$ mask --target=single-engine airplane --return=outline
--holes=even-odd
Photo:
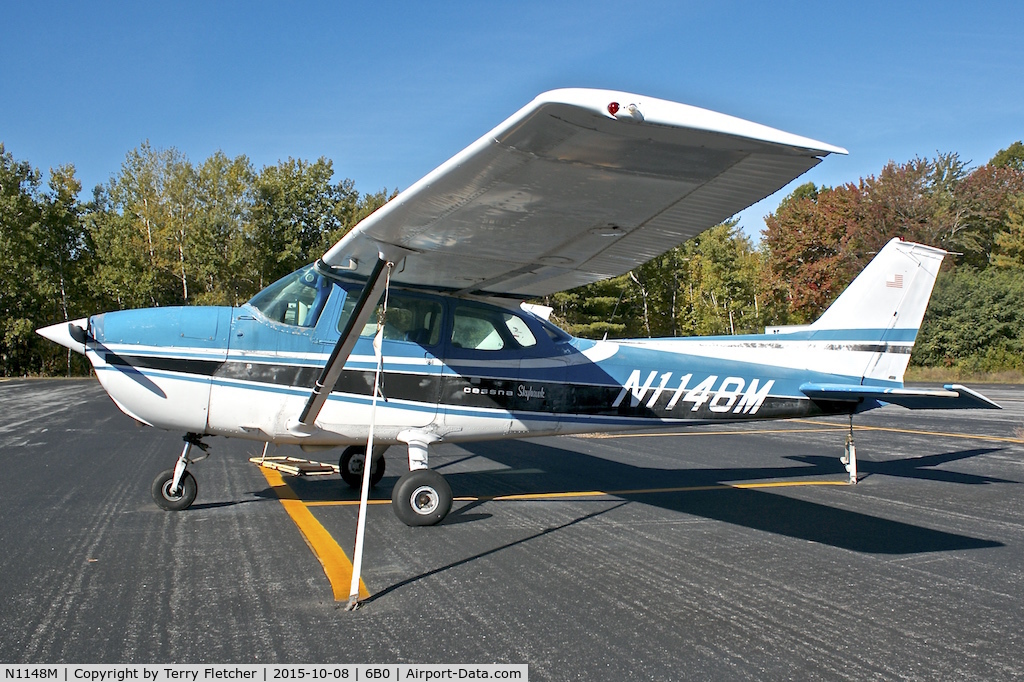
[[[998,408],[995,403],[960,385],[928,390],[904,388],[903,377],[944,251],[895,239],[884,247],[842,295],[811,325],[742,336],[595,341],[572,337],[548,321],[543,310],[522,301],[620,275],[732,216],[844,149],[704,109],[618,91],[567,89],[546,92],[358,224],[316,262],[274,283],[240,307],[175,307],[111,312],[39,329],[41,335],[87,356],[105,390],[124,413],[147,425],[186,433],[176,465],[157,476],[151,490],[158,506],[182,511],[197,498],[190,453],[214,435],[301,446],[306,452],[343,446],[340,475],[353,486],[360,483],[369,439],[371,484],[384,475],[383,449],[406,444],[408,469],[393,488],[393,510],[406,525],[436,525],[450,510],[453,492],[440,474],[428,468],[428,449],[437,443],[841,414],[851,415],[891,403],[913,408]],[[383,306],[382,324],[370,317]]]

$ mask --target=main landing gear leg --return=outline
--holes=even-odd
[[[156,504],[164,510],[173,511],[180,511],[189,507],[196,498],[198,490],[196,480],[187,469],[189,464],[204,459],[207,455],[191,460],[189,456],[194,445],[207,453],[209,446],[201,441],[202,435],[190,433],[183,437],[185,444],[181,453],[173,469],[169,469],[160,473],[153,482],[151,488],[151,493]]]
[[[849,432],[846,439],[844,450],[844,454],[841,460],[849,474],[849,484],[857,484],[858,478],[856,452],[853,433],[853,416],[850,414],[850,421]]]
[[[422,432],[404,432],[398,435],[399,440],[408,444],[409,471],[399,479],[393,490],[392,499],[394,512],[403,523],[410,526],[425,526],[437,524],[447,515],[451,508],[453,497],[451,489],[443,476],[427,468],[428,456],[428,445],[440,439],[436,435]]]

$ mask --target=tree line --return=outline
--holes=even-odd
[[[350,179],[334,182],[332,161],[322,158],[313,162],[291,158],[257,170],[246,156],[231,158],[219,152],[197,165],[176,149],[157,149],[146,143],[128,153],[118,172],[105,184],[95,188],[89,201],[79,200],[81,187],[72,165],[51,169],[44,188],[41,172],[26,161],[18,160],[0,142],[0,375],[81,373],[88,366],[33,333],[40,326],[108,310],[167,305],[238,305],[277,279],[320,256],[349,229],[394,195],[386,190],[361,195]]]
[[[1018,140],[985,164],[971,169],[955,152],[900,163],[890,162],[876,175],[833,188],[804,183],[783,199],[777,209],[765,218],[766,228],[755,245],[734,222],[717,226],[625,275],[547,298],[565,329],[581,335],[603,337],[718,335],[761,332],[768,325],[805,324],[815,320],[888,240],[898,236],[948,250],[911,360],[917,365],[945,367],[966,372],[1024,370],[1024,146]]]
[[[981,166],[972,169],[954,153],[886,165],[879,174],[834,188],[803,184],[780,202],[757,245],[733,222],[717,226],[622,276],[545,298],[560,324],[576,335],[593,337],[717,335],[759,332],[767,325],[807,323],[815,318],[890,237],[900,236],[961,254],[945,262],[914,355],[915,363],[978,370],[1024,369],[1024,148],[1018,141]],[[257,170],[246,156],[231,158],[219,152],[196,165],[177,149],[157,149],[145,143],[127,154],[119,170],[86,201],[72,165],[51,169],[43,186],[43,174],[27,161],[17,159],[0,142],[0,376],[85,373],[88,364],[34,334],[38,327],[107,310],[165,305],[238,305],[276,279],[317,258],[357,223],[396,194],[385,190],[361,195],[350,178],[335,182],[332,161],[289,159]]]

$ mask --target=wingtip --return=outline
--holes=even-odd
[[[946,390],[955,391],[962,396],[967,396],[980,403],[976,408],[985,409],[1003,409],[999,404],[989,399],[980,393],[960,384],[945,384],[944,387]]]

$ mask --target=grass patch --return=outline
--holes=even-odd
[[[928,367],[912,366],[907,369],[904,379],[906,383],[962,383],[967,382],[997,384],[1024,384],[1024,372],[1019,370],[983,371],[966,371],[956,367]]]

